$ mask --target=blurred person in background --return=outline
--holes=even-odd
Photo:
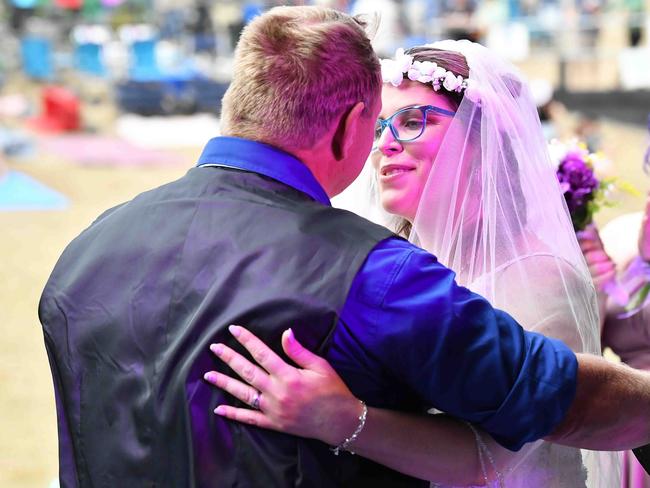
[[[601,15],[605,6],[605,0],[577,0],[576,5],[578,9],[579,23],[581,29],[585,49],[592,51],[596,49],[601,29]]]
[[[562,105],[554,99],[554,91],[551,83],[543,79],[535,79],[530,81],[530,86],[532,97],[536,107],[545,139],[549,141],[559,136],[558,126],[556,128],[556,120],[558,113],[563,111]]]
[[[596,153],[601,149],[602,141],[602,128],[598,117],[593,114],[586,113],[580,115],[575,129],[575,133],[578,139],[586,144],[587,150],[592,153]]]
[[[635,47],[640,46],[643,36],[643,27],[645,8],[645,0],[624,0],[624,6],[628,16],[627,22],[628,28],[628,43],[629,47]]]
[[[443,37],[454,40],[467,39],[471,41],[478,41],[480,35],[474,24],[474,14],[477,8],[477,2],[474,0],[446,0],[444,3],[443,20],[444,32]]]
[[[404,34],[401,29],[399,4],[394,0],[356,0],[353,5],[351,15],[364,15],[370,12],[378,12],[381,20],[378,26],[377,31],[373,37],[372,42],[373,47],[379,56],[387,56],[394,51],[397,41],[403,38]]]
[[[597,229],[593,226],[584,231],[578,233],[578,238],[599,296],[599,306],[601,313],[603,347],[608,347],[620,357],[621,361],[636,369],[650,371],[650,301],[648,291],[650,284],[650,195],[648,195],[645,211],[641,214],[622,215],[603,228],[602,239]],[[622,468],[622,488],[650,488],[650,477],[639,463],[631,451],[625,451]],[[605,292],[605,285],[618,277],[618,284],[630,295],[630,302],[626,305],[618,303]],[[632,254],[628,251],[630,242],[638,243],[636,254]],[[613,250],[612,258],[604,248]]]
[[[644,212],[621,215],[607,224],[600,233],[594,225],[577,234],[579,242],[598,293],[602,327],[602,344],[618,355],[621,361],[636,369],[650,371],[650,194],[648,194]],[[631,451],[626,451],[623,458],[621,483],[622,488],[650,488],[650,477],[639,463]],[[605,291],[606,285],[616,278],[619,284],[630,298],[627,304],[621,303],[608,295]],[[646,153],[646,168],[650,162],[650,145]]]
[[[196,52],[206,52],[212,54],[216,54],[215,33],[210,10],[211,2],[208,0],[196,0],[194,7],[191,11],[188,27],[194,37],[194,47]]]

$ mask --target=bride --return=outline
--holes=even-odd
[[[395,59],[382,60],[382,111],[376,126],[373,154],[358,180],[338,200],[338,204],[386,225],[436,256],[442,264],[456,271],[456,282],[486,297],[495,307],[505,310],[527,329],[561,339],[576,352],[600,353],[600,333],[595,293],[551,166],[536,111],[527,87],[513,67],[479,45],[465,41],[446,41],[397,52]],[[441,435],[434,445],[456,449],[458,456],[479,456],[481,469],[478,478],[491,486],[523,487],[594,488],[619,486],[616,454],[590,452],[540,441],[527,445],[516,453],[507,450],[469,424],[461,435],[456,430],[453,439]],[[332,374],[322,376],[322,381],[301,383],[303,394],[291,399],[295,419],[285,411],[259,413],[266,427],[312,436],[319,430],[308,423],[337,422],[336,397],[327,395],[327,382],[341,381]],[[390,415],[384,417],[386,434],[377,440],[386,451],[411,449],[412,460],[428,454],[408,442],[419,434],[417,425],[402,429],[392,428]],[[308,355],[293,339],[287,334],[284,345]],[[237,409],[227,408],[224,414],[237,419]],[[475,482],[477,473],[467,473],[467,485]],[[410,474],[422,477],[422,471],[414,469]],[[430,480],[441,479],[431,472]]]

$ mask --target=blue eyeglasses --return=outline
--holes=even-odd
[[[400,142],[410,142],[420,137],[423,133],[426,127],[427,121],[427,115],[429,112],[446,117],[453,117],[456,113],[431,105],[423,105],[404,108],[396,112],[386,119],[378,119],[375,126],[374,136],[375,146],[373,149],[376,149],[376,144],[387,127],[389,127],[394,138]]]

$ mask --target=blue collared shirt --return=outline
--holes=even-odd
[[[563,418],[576,392],[577,360],[572,351],[559,341],[525,330],[507,313],[493,308],[484,298],[456,284],[454,272],[441,265],[433,255],[397,237],[384,240],[375,247],[354,279],[326,357],[355,394],[377,407],[423,411],[435,408],[480,425],[504,446],[517,450],[523,443],[547,436]],[[259,173],[299,190],[323,205],[330,205],[329,198],[309,169],[296,158],[272,146],[233,137],[218,137],[208,143],[198,162],[198,166],[222,166]]]

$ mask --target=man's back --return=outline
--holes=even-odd
[[[332,331],[352,280],[372,247],[390,233],[353,215],[318,204],[299,191],[257,174],[221,168],[196,168],[177,181],[147,193],[104,214],[66,248],[45,289],[39,309],[54,378],[59,422],[61,477],[64,486],[340,486],[358,475],[357,460],[347,456],[335,458],[323,444],[225,422],[210,412],[215,405],[228,400],[201,380],[204,372],[215,367],[207,346],[212,342],[228,342],[227,325],[244,322],[267,340],[277,339],[285,328],[292,326],[302,341],[318,351]]]

